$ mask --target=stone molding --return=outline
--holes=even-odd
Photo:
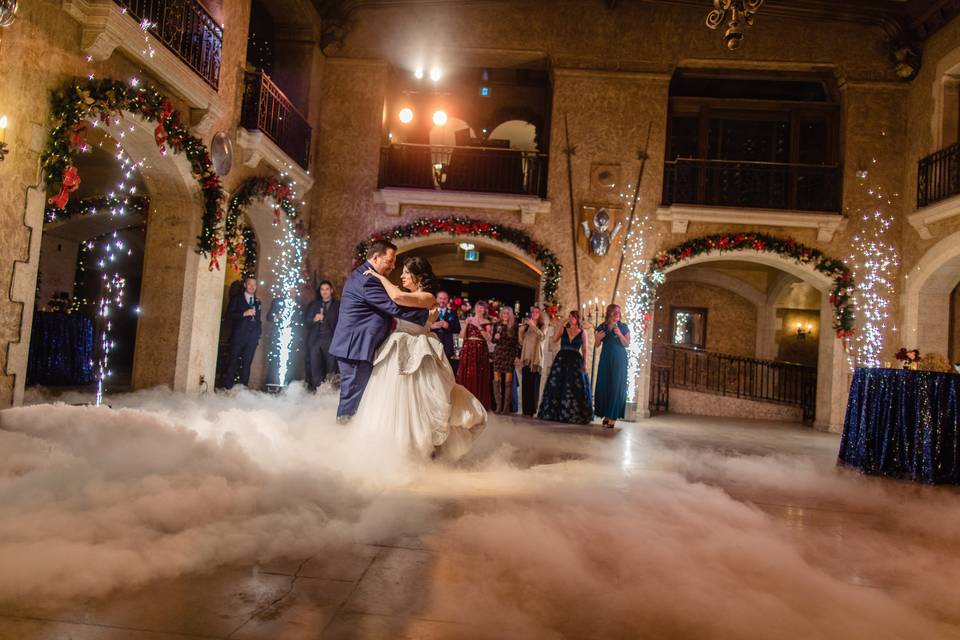
[[[960,194],[925,207],[908,216],[908,221],[923,240],[931,240],[935,237],[927,226],[953,217],[960,217]]]
[[[502,194],[476,193],[472,192],[393,188],[381,188],[375,195],[375,201],[384,205],[386,214],[392,216],[398,216],[402,205],[418,205],[432,207],[450,207],[489,210],[501,210],[519,212],[521,225],[532,225],[536,223],[538,215],[550,213],[551,204],[549,200],[533,196]]]
[[[118,49],[155,76],[188,104],[193,130],[199,134],[206,134],[226,112],[226,105],[218,93],[161,42],[155,38],[154,55],[150,56],[144,50],[144,35],[135,19],[123,13],[122,9],[112,0],[62,0],[62,8],[81,25],[81,50],[96,60],[106,60]]]
[[[770,209],[750,209],[731,207],[674,204],[666,207],[662,206],[655,211],[657,220],[671,222],[671,232],[677,234],[686,234],[689,222],[740,224],[753,226],[758,225],[791,228],[817,228],[817,242],[831,242],[836,232],[846,226],[847,219],[840,214],[806,211],[794,211]]]
[[[238,127],[236,144],[241,154],[241,159],[245,166],[255,169],[262,161],[285,177],[289,176],[298,188],[298,195],[302,196],[311,190],[315,179],[275,143],[262,132]]]

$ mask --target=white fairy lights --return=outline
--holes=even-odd
[[[277,328],[276,335],[276,342],[270,346],[272,356],[278,364],[278,384],[285,385],[294,343],[294,333],[296,325],[297,308],[295,300],[296,293],[304,282],[302,267],[308,240],[300,235],[294,221],[286,216],[282,216],[279,224],[283,225],[283,232],[275,241],[279,251],[276,261],[272,256],[267,259],[272,263],[272,271],[274,278],[272,289],[272,296],[284,298],[285,302],[275,320]]]
[[[856,348],[850,355],[851,365],[866,367],[881,367],[881,355],[889,322],[889,304],[894,294],[896,273],[899,266],[899,257],[895,248],[886,240],[893,223],[892,217],[884,213],[884,208],[893,205],[892,196],[887,194],[881,187],[866,185],[870,172],[861,168],[856,174],[870,201],[857,216],[859,227],[852,241],[852,252],[848,258],[853,267],[854,280],[857,284],[853,298],[860,326],[855,338]]]

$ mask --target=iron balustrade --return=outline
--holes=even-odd
[[[654,364],[651,368],[651,391],[649,404],[649,408],[651,415],[656,415],[662,413],[669,413],[669,395],[671,379],[671,367]]]
[[[223,29],[197,0],[115,0],[116,4],[122,7],[141,24],[145,21],[152,23],[148,31],[189,66],[213,88],[218,89],[221,64]]]
[[[960,141],[934,153],[920,160],[918,164],[918,172],[917,207],[921,208],[956,195],[960,195]]]
[[[242,126],[249,130],[259,130],[274,142],[292,159],[304,169],[309,169],[309,158],[312,136],[312,130],[306,119],[271,79],[267,74],[261,71],[246,73],[243,105],[241,117]]]
[[[810,422],[815,418],[817,368],[791,363],[763,360],[670,345],[658,345],[654,351],[654,366],[669,368],[669,386],[676,388],[760,401],[801,407],[804,422]]]
[[[674,161],[665,162],[662,200],[664,205],[683,204],[824,212],[840,213],[841,207],[842,173],[838,166],[681,158]]]
[[[392,144],[381,148],[379,187],[415,188],[528,195],[546,197],[548,155],[512,149],[465,146],[436,146],[417,144]]]

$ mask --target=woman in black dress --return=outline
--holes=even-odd
[[[562,331],[558,333],[554,339],[560,343],[560,349],[555,357],[548,376],[538,414],[539,419],[576,424],[589,424],[592,420],[589,379],[586,370],[586,347],[579,312],[575,310],[570,312],[568,320]]]
[[[520,347],[515,314],[512,308],[505,306],[500,311],[500,321],[496,326],[494,337],[495,348],[492,356],[494,377],[494,394],[497,406],[497,412],[501,414],[509,414],[514,412],[513,405],[513,375],[520,352]]]

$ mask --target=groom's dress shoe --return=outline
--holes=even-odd
[[[353,417],[354,416],[346,415],[340,415],[342,416],[337,416],[337,423],[340,424],[346,424],[350,422]]]

